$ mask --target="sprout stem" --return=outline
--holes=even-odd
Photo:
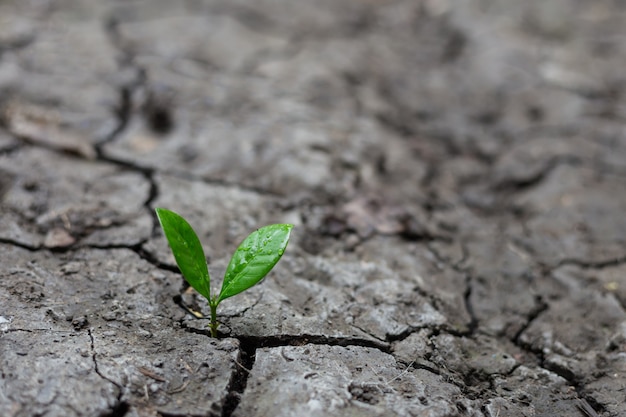
[[[217,312],[216,314],[217,308],[217,303],[214,303],[216,304],[210,302],[209,305],[210,305],[211,315],[211,321],[209,325],[211,332],[211,336],[215,338],[219,337],[218,336],[217,329],[219,325],[217,321]]]

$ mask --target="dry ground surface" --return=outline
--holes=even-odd
[[[625,1],[411,0],[151,0],[0,0],[0,415],[4,417],[48,416],[488,416],[626,416],[626,5]],[[221,304],[220,339],[208,336],[206,303],[184,284],[156,221],[154,207],[177,210],[199,230],[216,287],[235,246],[254,228],[273,222],[295,223],[291,244],[280,263],[262,284]]]

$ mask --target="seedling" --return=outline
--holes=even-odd
[[[292,224],[274,224],[263,227],[250,234],[239,246],[233,254],[226,270],[219,295],[211,296],[210,278],[204,252],[198,237],[187,221],[175,212],[162,208],[157,208],[156,213],[180,271],[189,284],[199,293],[207,299],[210,307],[211,315],[210,329],[212,337],[217,337],[217,307],[221,301],[245,291],[262,280],[280,259],[288,243]]]

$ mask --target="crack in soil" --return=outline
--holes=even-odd
[[[471,298],[473,290],[473,280],[471,274],[467,273],[466,275],[465,284],[466,286],[463,297],[466,311],[467,311],[470,317],[470,321],[468,324],[467,337],[473,337],[479,327],[479,320],[475,312]]]
[[[121,133],[125,130],[132,116],[132,102],[131,98],[134,91],[139,83],[137,80],[133,85],[120,87],[118,94],[119,94],[119,101],[117,107],[113,109],[116,117],[118,121],[117,125],[105,139],[95,145],[97,159],[101,160],[103,157],[103,147],[108,143],[112,142],[118,138]]]
[[[40,250],[43,250],[46,249],[41,246],[35,246],[29,245],[25,243],[19,242],[12,239],[4,238],[0,238],[0,244],[5,244],[14,246],[27,250],[31,252],[36,252]]]
[[[232,375],[227,387],[227,393],[220,417],[230,417],[239,405],[241,397],[245,390],[249,376],[254,365],[256,357],[256,351],[261,348],[272,348],[288,346],[303,346],[307,344],[348,347],[349,346],[356,346],[376,349],[384,353],[391,354],[391,347],[386,343],[357,338],[330,337],[315,335],[304,335],[290,336],[286,335],[274,336],[231,336],[220,333],[220,336],[232,337],[239,340],[240,346],[239,354],[235,362],[236,370]],[[182,319],[180,321],[181,326],[185,331],[211,337],[210,330],[187,327]],[[288,360],[294,359],[284,357]]]
[[[536,305],[527,315],[526,323],[518,330],[511,340],[516,346],[520,347],[529,352],[534,353],[532,349],[524,344],[520,342],[520,337],[532,324],[539,316],[549,309],[549,304],[542,299],[544,298],[539,295],[535,296]]]
[[[602,413],[606,411],[604,406],[596,401],[591,397],[583,394],[584,384],[581,378],[577,376],[568,369],[565,369],[558,366],[547,364],[545,354],[542,349],[535,349],[530,345],[522,342],[518,339],[539,316],[549,309],[549,305],[539,296],[537,296],[538,306],[529,314],[527,323],[517,333],[512,340],[513,343],[525,351],[535,356],[539,362],[538,365],[540,368],[555,374],[566,380],[568,384],[574,388],[579,399],[577,406],[584,415],[589,416],[597,416],[596,411]],[[518,364],[509,373],[510,376],[521,364]]]
[[[95,339],[90,328],[87,332],[90,339],[90,348],[92,355],[92,359],[94,366],[95,371],[98,376],[114,385],[118,389],[118,393],[116,399],[117,403],[111,408],[110,412],[103,415],[106,417],[124,417],[127,413],[129,409],[128,403],[122,400],[124,392],[124,387],[117,382],[106,376],[100,371],[98,364],[97,357],[97,353],[95,349]]]
[[[618,257],[599,261],[593,261],[570,258],[562,259],[557,265],[552,268],[553,270],[563,266],[570,265],[577,266],[586,269],[602,269],[621,265],[626,264],[626,255]]]
[[[10,156],[14,154],[25,146],[24,144],[19,142],[14,142],[16,143],[10,143],[3,147],[0,147],[0,156]],[[0,117],[0,126],[2,126],[2,121]]]
[[[466,247],[466,245],[460,242],[462,254],[462,258],[458,261],[453,263],[446,259],[431,245],[426,245],[427,248],[438,261],[451,268],[455,271],[460,273],[465,274],[465,289],[463,293],[463,297],[466,311],[470,317],[470,321],[468,324],[468,330],[465,332],[458,332],[460,336],[473,337],[480,325],[479,320],[475,312],[471,299],[473,288],[473,278],[469,268],[461,266],[469,257],[469,253]],[[451,331],[450,334],[454,334]]]
[[[253,345],[257,348],[269,348],[287,346],[302,346],[306,344],[336,346],[344,347],[353,346],[363,347],[376,349],[387,354],[391,353],[391,348],[388,343],[354,337],[332,337],[320,335],[310,335],[306,334],[296,335],[271,335],[261,336],[229,335],[219,333],[220,336],[234,338],[238,340],[242,343]],[[200,329],[187,326],[183,323],[181,323],[182,328],[189,332],[205,335],[211,337],[210,329]]]
[[[10,41],[5,41],[0,44],[0,59],[2,59],[2,55],[7,52],[16,52],[27,47],[35,42],[36,38],[36,34],[32,36],[28,36],[21,39],[17,39]]]
[[[245,390],[250,372],[254,365],[256,357],[256,346],[253,344],[249,344],[240,339],[240,347],[238,356],[235,361],[236,369],[232,375],[227,386],[227,394],[222,409],[221,417],[230,417],[238,406],[241,400],[241,397]]]

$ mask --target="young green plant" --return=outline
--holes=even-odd
[[[210,278],[205,255],[199,239],[194,231],[187,221],[175,212],[162,208],[156,208],[156,213],[180,271],[186,280],[194,289],[208,300],[211,313],[211,320],[209,325],[212,337],[217,337],[217,307],[221,301],[245,291],[259,282],[266,276],[282,256],[288,243],[293,224],[274,224],[263,227],[251,233],[238,247],[231,258],[225,273],[220,293],[211,297]]]

